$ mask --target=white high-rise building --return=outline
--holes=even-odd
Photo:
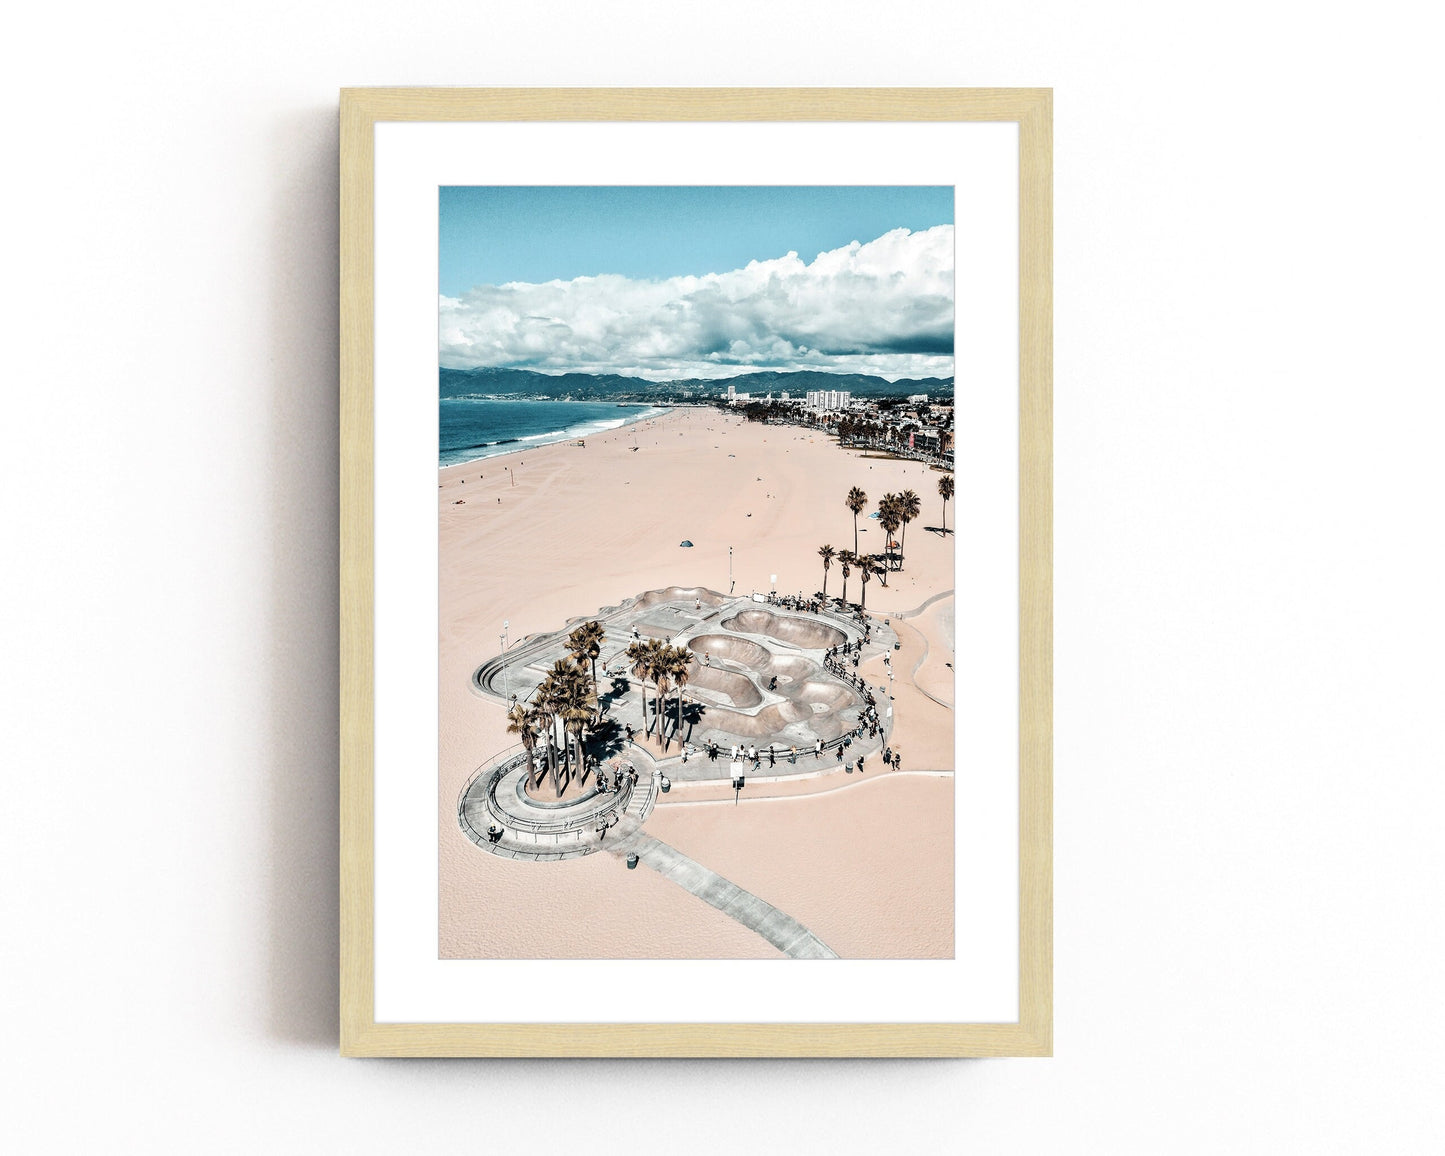
[[[845,409],[849,406],[851,399],[850,391],[825,390],[807,391],[806,398],[806,405],[812,409],[823,412]]]

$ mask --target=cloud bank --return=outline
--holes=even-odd
[[[477,286],[459,297],[440,297],[440,363],[447,368],[506,367],[551,372],[617,373],[656,380],[725,377],[747,370],[813,370],[871,373],[892,379],[953,374],[953,225],[942,225],[923,231],[893,230],[876,239],[821,253],[808,264],[792,253],[731,271],[650,281],[609,274],[562,281]]]

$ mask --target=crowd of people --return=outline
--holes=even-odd
[[[861,624],[867,624],[867,614],[862,609],[843,602],[841,598],[831,597],[825,599],[819,596],[789,595],[779,595],[774,592],[769,594],[766,599],[769,604],[796,611],[816,614],[828,611],[837,614],[845,614]]]

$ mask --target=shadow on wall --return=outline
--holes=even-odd
[[[268,265],[269,427],[265,507],[270,524],[268,720],[262,752],[269,796],[268,933],[261,941],[268,981],[266,1033],[274,1039],[334,1050],[338,1040],[338,563],[338,302],[338,132],[336,107],[326,106],[291,114],[274,126],[269,186],[275,192],[259,251]]]

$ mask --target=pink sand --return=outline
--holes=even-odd
[[[468,681],[475,667],[498,651],[502,619],[510,619],[510,639],[553,629],[645,590],[675,584],[727,589],[729,544],[738,591],[768,590],[775,573],[779,592],[816,591],[823,581],[817,546],[853,547],[853,518],[842,502],[852,484],[868,492],[871,510],[884,492],[913,488],[923,500],[924,516],[909,528],[907,571],[868,585],[868,609],[882,614],[910,610],[953,585],[952,541],[922,529],[936,523],[938,473],[912,462],[863,458],[808,430],[751,424],[717,411],[689,409],[587,439],[586,449],[563,443],[440,470],[440,751],[438,816],[440,835],[440,956],[448,958],[778,958],[778,952],[758,936],[644,867],[631,871],[609,854],[551,864],[503,861],[470,843],[455,823],[455,801],[473,770],[510,744],[501,704],[473,695]],[[854,786],[842,774],[777,789],[771,801],[753,793],[726,823],[721,804],[700,805],[710,788],[677,791],[658,806],[646,830],[798,918],[843,956],[903,957],[952,955],[952,778],[901,775]],[[933,609],[898,625],[903,648],[893,655],[898,733],[905,770],[952,771],[953,712],[919,693],[908,677],[929,642],[920,678],[935,697],[951,703],[951,646]],[[883,534],[877,523],[860,517],[860,549],[882,552]],[[879,659],[867,669],[875,685],[886,682]],[[829,592],[841,591],[837,565],[828,576]],[[856,601],[860,586],[855,572],[847,593]]]

